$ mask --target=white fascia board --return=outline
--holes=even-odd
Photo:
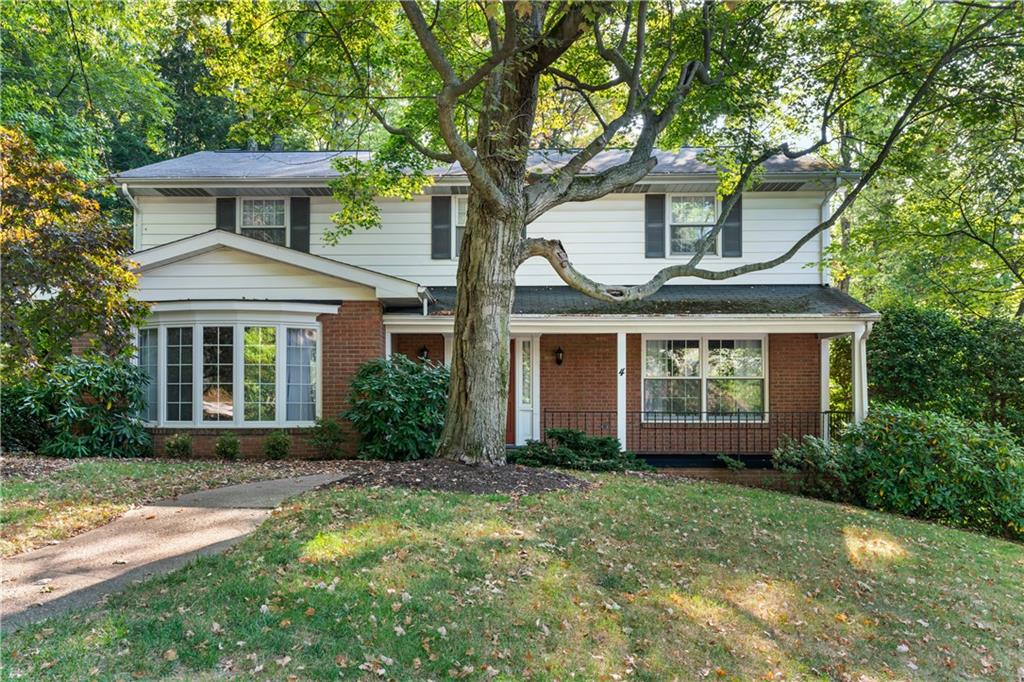
[[[863,328],[865,322],[879,319],[878,313],[860,316],[794,315],[705,315],[679,316],[593,316],[583,317],[548,315],[511,315],[510,330],[512,334],[544,333],[604,333],[617,332],[636,333],[681,331],[791,333],[844,334]],[[422,317],[392,314],[383,316],[385,328],[391,333],[448,332],[453,330],[454,316],[434,316]]]
[[[177,301],[156,303],[150,306],[150,315],[144,326],[155,326],[202,322],[226,322],[315,324],[319,315],[337,313],[339,306],[335,304],[316,304],[296,302],[252,301]]]
[[[233,249],[372,288],[379,299],[420,300],[423,290],[417,283],[319,256],[250,238],[223,230],[214,229],[203,233],[140,251],[132,255],[131,259],[138,264],[138,271],[143,273],[154,268],[181,260],[222,247]]]

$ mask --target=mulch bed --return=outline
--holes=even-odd
[[[47,477],[74,465],[77,460],[32,456],[2,455],[0,459],[0,479],[17,478],[32,481]]]
[[[350,487],[399,487],[412,489],[448,492],[465,492],[479,494],[508,494],[516,496],[567,490],[584,490],[590,487],[590,483],[568,474],[550,470],[511,465],[493,468],[469,466],[448,460],[433,459],[411,462],[347,461],[345,468],[350,474],[334,485]]]

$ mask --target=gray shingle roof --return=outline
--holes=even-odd
[[[874,310],[837,289],[818,285],[666,285],[653,295],[641,301],[626,303],[607,303],[596,300],[566,286],[517,286],[512,314],[531,315],[546,314],[575,315],[717,315],[732,314],[858,316],[874,314]],[[451,315],[454,308],[455,287],[430,287],[430,292],[436,300],[428,312],[433,315]],[[422,313],[421,308],[398,308],[389,308],[388,312]]]
[[[339,151],[295,151],[281,152],[259,151],[203,151],[121,172],[116,178],[120,181],[145,180],[185,180],[198,179],[253,180],[263,179],[298,180],[306,179],[325,180],[339,176],[330,163],[337,156],[369,158],[371,152]],[[656,151],[658,162],[650,176],[713,175],[714,169],[697,158],[701,149],[685,148],[677,152]],[[764,164],[765,170],[772,173],[817,173],[837,170],[820,157],[808,156],[793,160],[777,155]],[[571,156],[568,152],[534,151],[528,163],[532,172],[549,172],[563,165]],[[625,161],[629,153],[625,150],[608,150],[596,156],[584,169],[584,173],[596,173]],[[458,163],[433,169],[428,172],[436,177],[457,179],[466,177]]]

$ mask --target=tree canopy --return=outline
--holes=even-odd
[[[59,162],[41,158],[32,143],[18,132],[0,127],[0,141],[5,152],[0,162],[0,189],[4,198],[0,210],[0,258],[3,262],[2,310],[0,314],[5,372],[23,372],[54,361],[70,353],[72,339],[89,336],[97,347],[115,354],[129,349],[131,327],[141,321],[145,306],[130,297],[136,278],[125,255],[131,246],[125,232],[110,224],[101,214],[97,202],[84,196],[86,185]]]

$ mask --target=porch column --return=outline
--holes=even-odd
[[[855,424],[863,421],[866,413],[866,357],[864,341],[864,327],[853,332],[851,346],[851,379],[853,416]]]
[[[617,332],[617,437],[623,450],[627,448],[626,432],[627,428],[627,394],[626,390],[627,380],[626,332]]]
[[[450,367],[452,357],[453,333],[443,333],[443,364]]]
[[[830,411],[830,338],[819,338],[820,348],[819,352],[820,362],[820,385],[819,389],[820,393],[820,403],[819,408],[822,414],[820,415],[821,433],[823,439],[827,442],[830,437],[830,415],[826,414]]]
[[[827,413],[830,409],[830,338],[820,338],[820,410]]]
[[[861,387],[862,415],[866,417],[869,410],[868,387],[868,377],[866,353],[867,341],[872,329],[872,322],[867,322],[860,340],[859,353],[860,357]]]
[[[385,344],[384,351],[384,355],[385,359],[390,358],[392,354],[392,336],[391,332],[385,329],[385,335],[384,340]]]

